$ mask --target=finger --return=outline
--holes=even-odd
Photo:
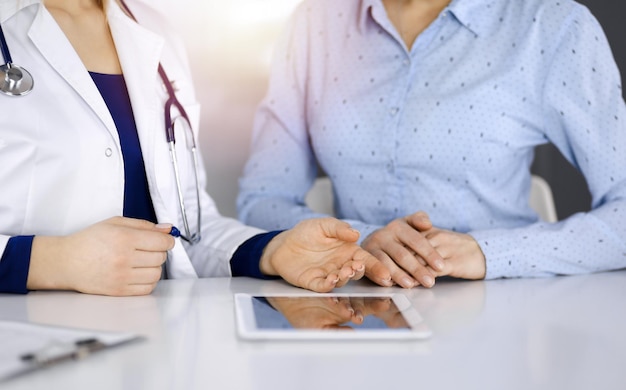
[[[351,299],[351,304],[354,310],[354,314],[353,317],[352,322],[356,324],[362,324],[364,320],[364,314],[366,311],[365,304],[362,298],[353,298],[355,299]]]
[[[337,284],[337,288],[342,286],[346,283],[351,280],[352,277],[356,276],[356,272],[353,268],[351,263],[347,263],[342,266],[342,267],[338,272],[339,280]]]
[[[401,245],[396,244],[394,245],[388,245],[384,248],[384,252],[390,260],[396,263],[404,272],[392,272],[393,279],[404,288],[411,288],[415,286],[415,281],[427,287],[432,287],[435,281],[434,276],[428,269],[428,267],[423,266],[415,255],[405,247]],[[389,267],[388,263],[384,264]]]
[[[157,281],[153,283],[149,284],[140,284],[130,285],[129,288],[130,292],[129,295],[132,296],[138,296],[147,295],[151,294],[154,289],[155,289],[157,285]]]
[[[431,221],[427,213],[422,211],[412,214],[405,218],[408,224],[419,231],[425,231],[431,229],[433,226]]]
[[[132,259],[130,261],[130,267],[137,269],[138,268],[149,268],[158,267],[160,268],[167,258],[167,252],[162,252],[144,251],[138,250],[133,253]]]
[[[126,284],[133,285],[139,285],[152,284],[156,283],[161,279],[162,271],[162,267],[150,267],[136,268],[129,274],[129,278]]]
[[[351,280],[360,280],[365,274],[365,265],[364,263],[360,263],[354,262],[352,268],[355,273]],[[355,266],[358,264],[358,267]]]
[[[103,293],[104,295],[115,296],[138,296],[149,295],[156,287],[157,283],[155,283],[126,285],[124,288],[118,290],[107,293]]]
[[[382,251],[378,251],[374,253],[377,260],[375,263],[366,263],[366,276],[371,280],[383,286],[390,286],[388,278],[385,284],[378,283],[377,279],[371,276],[380,266],[384,267],[394,282],[405,288],[411,288],[417,285],[419,283],[405,272],[402,269],[388,254]]]
[[[356,264],[361,264],[364,266],[356,268],[356,273],[353,279],[356,280],[361,279],[364,274],[368,279],[381,286],[388,287],[392,286],[392,276],[390,270],[384,265],[374,256],[367,251],[362,249],[359,249],[354,253],[352,257]]]
[[[335,273],[331,273],[325,277],[319,277],[313,278],[309,281],[305,287],[310,290],[317,292],[329,292],[334,289],[339,281],[339,277]]]
[[[435,249],[424,235],[416,231],[409,231],[403,230],[397,233],[401,241],[405,246],[409,248],[418,256],[425,260],[427,264],[434,269],[439,271],[443,269],[444,265],[443,258]],[[401,256],[406,257],[406,254],[411,254],[404,248],[395,248],[396,254],[391,254],[392,258],[396,259],[396,256]]]
[[[370,255],[365,261],[365,266],[364,273],[367,278],[373,282],[381,286],[386,287],[391,287],[393,284],[393,275],[391,269],[380,261],[379,259],[375,257]]]
[[[340,310],[336,313],[339,314],[341,318],[350,318],[354,315],[355,311],[353,307],[349,298],[342,297],[339,302],[339,306]]]
[[[152,222],[146,220],[133,218],[123,217],[114,217],[110,218],[107,222],[114,225],[136,229],[145,230],[154,230],[155,224]]]
[[[165,252],[173,248],[175,244],[175,238],[168,233],[168,232],[153,231],[135,231],[133,234],[133,241],[136,249],[138,250],[150,252]]]
[[[330,238],[336,238],[342,241],[351,242],[356,242],[361,234],[357,230],[353,229],[348,223],[338,220],[334,218],[322,218],[320,222],[326,236]]]
[[[401,268],[403,272],[393,276],[395,281],[402,285],[403,287],[408,288],[415,287],[408,284],[407,274],[410,275],[411,279],[426,287],[432,287],[435,282],[435,274],[432,273],[430,267],[424,265],[420,262],[420,258],[413,255],[410,255],[408,251],[402,251],[402,253],[389,253],[390,258]],[[400,277],[402,281],[400,283],[396,278]]]

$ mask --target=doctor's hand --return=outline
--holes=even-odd
[[[444,270],[443,257],[426,238],[422,232],[432,228],[432,224],[427,214],[423,212],[417,212],[408,216],[394,220],[382,228],[375,231],[362,241],[362,247],[381,261],[390,271],[394,282],[405,288],[411,288],[420,284],[426,287],[434,286],[436,274]]]
[[[386,267],[375,258],[356,244],[359,236],[359,232],[351,228],[349,224],[333,218],[321,218],[302,221],[292,229],[282,232],[271,240],[264,250],[260,263],[260,271],[267,275],[278,275],[293,285],[318,292],[327,292],[336,287],[341,287],[350,280],[356,280],[362,278],[364,274],[370,279],[379,284],[385,286],[391,286],[391,276]]]
[[[115,217],[95,224],[74,234],[62,237],[36,236],[33,243],[27,286],[31,290],[50,289],[74,290],[85,293],[118,296],[145,295],[151,293],[161,276],[161,265],[165,262],[168,250],[174,246],[175,240],[169,234],[171,225],[156,225],[148,221],[119,217]]]

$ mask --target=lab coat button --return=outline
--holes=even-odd
[[[113,153],[113,152],[111,148],[107,148],[106,147],[105,152],[106,157],[111,157]]]

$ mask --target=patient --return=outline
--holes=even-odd
[[[540,276],[594,272],[626,268],[626,112],[619,73],[601,27],[586,8],[571,0],[548,2],[540,0],[357,0],[351,1],[309,0],[300,5],[277,49],[268,91],[255,119],[251,156],[240,181],[239,216],[244,222],[268,229],[285,229],[304,219],[320,216],[305,206],[304,199],[321,168],[332,180],[336,215],[361,231],[361,245],[388,266],[394,282],[404,287],[432,286],[436,278],[445,275],[469,279]],[[536,146],[552,142],[573,165],[584,174],[593,198],[591,212],[579,213],[555,224],[543,223],[529,206],[530,169]]]

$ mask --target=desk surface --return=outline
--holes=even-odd
[[[280,281],[261,281],[244,278],[162,281],[152,295],[143,297],[115,298],[64,292],[38,292],[23,296],[0,295],[0,319],[116,331],[131,331],[146,336],[144,341],[95,354],[81,361],[64,363],[3,384],[1,389],[274,389],[376,389],[395,388],[428,389],[626,389],[626,271],[590,275],[541,279],[481,281],[441,281],[432,289],[383,289],[364,282],[351,283],[338,292],[398,292],[407,295],[433,331],[433,337],[424,341],[310,342],[296,341],[243,341],[237,338],[232,294],[239,292],[303,292]]]

